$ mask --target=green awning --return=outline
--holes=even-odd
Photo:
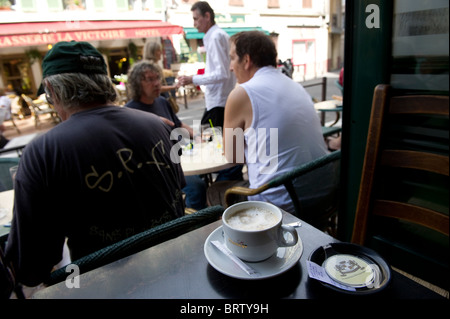
[[[264,32],[265,34],[269,35],[268,31],[264,30],[260,27],[231,27],[227,28],[221,28],[226,32],[227,32],[229,36],[231,36],[239,32],[246,31],[251,31],[255,30]],[[186,39],[201,39],[203,38],[205,34],[203,33],[198,32],[196,28],[184,28],[185,35]]]

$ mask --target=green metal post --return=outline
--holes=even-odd
[[[368,126],[374,89],[377,84],[388,83],[390,78],[393,14],[393,0],[346,0],[345,46],[343,119],[342,142],[341,182],[342,188],[341,206],[339,212],[338,236],[340,240],[349,241],[351,236],[360,183],[362,167],[364,157]]]

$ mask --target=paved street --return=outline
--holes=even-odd
[[[189,107],[185,108],[183,96],[178,98],[180,109],[178,116],[182,122],[184,122],[189,125],[192,125],[193,120],[200,120],[204,111],[205,106],[203,94],[201,93],[196,96],[187,98],[187,106]],[[21,132],[20,134],[17,132],[10,121],[4,123],[6,129],[4,133],[4,136],[9,139],[21,135],[29,134],[37,132],[43,132],[51,129],[54,125],[50,119],[46,117],[44,118],[40,127],[35,128],[33,119],[31,116],[21,120],[17,119],[16,124],[19,128]],[[333,95],[341,95],[341,93],[335,84],[335,80],[338,79],[339,71],[326,73],[325,75],[327,78],[327,90],[326,98],[331,99]],[[306,89],[310,95],[318,100],[321,100],[322,90],[322,85],[310,87],[306,88]],[[331,112],[326,112],[326,122],[334,121],[335,117],[335,113]],[[302,82],[302,84],[308,84],[321,82],[322,78],[318,78],[310,81]]]

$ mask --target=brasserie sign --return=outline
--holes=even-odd
[[[123,39],[136,38],[159,37],[163,35],[158,28],[137,28],[135,29],[127,29],[105,30],[81,31],[58,32],[46,33],[39,33],[19,35],[12,35],[0,36],[0,47],[8,47],[53,44],[60,41],[91,41],[102,40]]]

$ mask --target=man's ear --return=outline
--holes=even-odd
[[[249,55],[250,54],[245,54],[243,58],[244,66],[245,70],[248,70],[252,68],[253,67],[253,63]]]

